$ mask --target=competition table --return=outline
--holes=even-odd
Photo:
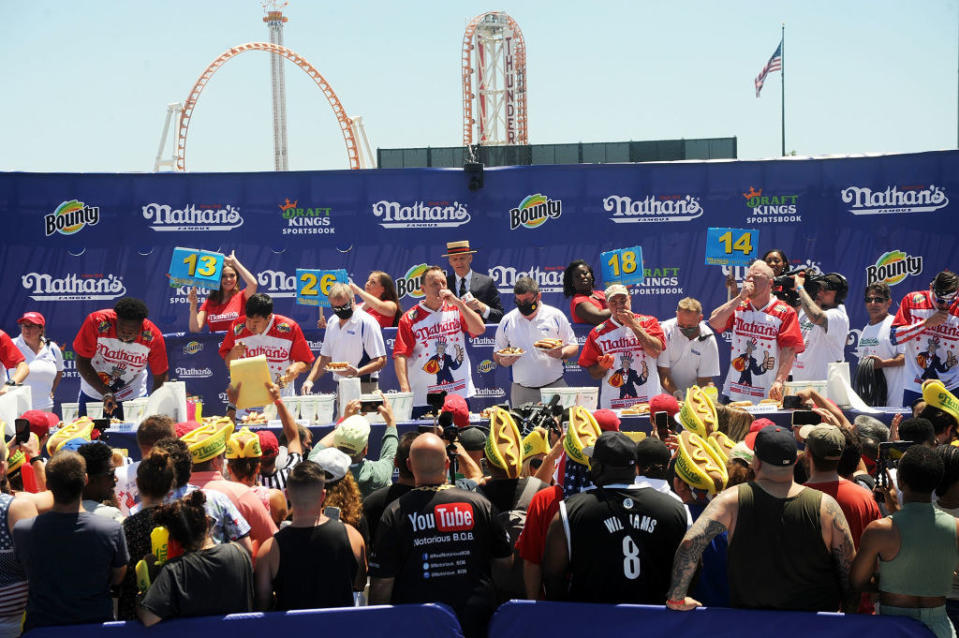
[[[126,450],[129,457],[135,460],[140,460],[139,448],[136,444],[135,431],[126,431],[106,430],[100,438],[112,447]],[[621,430],[650,432],[651,428],[649,417],[645,415],[637,416],[621,416]],[[368,458],[378,458],[381,441],[386,426],[381,423],[373,423],[371,427]],[[754,416],[767,418],[778,425],[791,426],[791,411],[779,410],[759,413]],[[884,408],[882,412],[870,414],[888,425],[896,413],[908,413],[908,408]],[[406,432],[416,431],[419,426],[432,424],[433,420],[418,420],[398,423],[397,428],[400,435]],[[334,424],[309,426],[314,443],[330,432]],[[851,422],[862,412],[847,410],[843,412]],[[483,427],[488,426],[488,420],[482,420],[477,417],[470,424]],[[254,427],[253,430],[268,429],[279,435],[281,427]]]

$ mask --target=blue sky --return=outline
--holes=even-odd
[[[726,1],[600,1],[593,3],[531,0],[493,6],[470,1],[332,2],[292,0],[286,9],[285,45],[309,60],[329,81],[350,115],[362,115],[372,147],[454,146],[461,142],[460,46],[467,21],[486,10],[505,10],[519,23],[526,39],[530,143],[556,143],[737,136],[743,160],[779,155],[780,78],[771,74],[759,100],[754,97],[752,82],[779,42],[781,22],[785,22],[787,149],[805,155],[912,152],[957,147],[957,38],[959,34],[959,0],[888,1],[882,0]],[[152,169],[167,104],[184,100],[199,74],[216,56],[238,43],[269,40],[257,0],[97,0],[0,0],[0,170],[55,172],[144,172]],[[273,169],[269,62],[267,53],[247,52],[227,62],[206,87],[195,110],[188,140],[187,169],[194,171],[268,171]],[[347,169],[346,151],[335,118],[319,89],[300,69],[286,63],[290,170]]]

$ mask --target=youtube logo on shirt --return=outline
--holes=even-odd
[[[474,514],[472,504],[459,502],[461,503],[448,503],[434,506],[434,513],[437,530],[444,532],[455,532],[472,530],[474,526]]]

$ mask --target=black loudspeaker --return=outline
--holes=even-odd
[[[484,171],[483,164],[476,162],[466,162],[464,165],[464,171],[468,180],[468,187],[470,191],[477,191],[484,187]]]

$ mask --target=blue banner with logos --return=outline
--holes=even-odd
[[[257,276],[259,290],[274,297],[276,311],[299,321],[305,329],[315,325],[318,309],[296,304],[296,268],[345,269],[360,286],[372,270],[384,270],[395,279],[404,309],[421,299],[420,277],[427,264],[444,265],[445,242],[468,239],[475,251],[472,267],[495,280],[507,310],[512,309],[512,285],[523,274],[538,280],[545,302],[569,312],[562,284],[564,267],[576,258],[591,262],[599,280],[601,252],[641,244],[644,282],[633,286],[633,310],[662,319],[673,317],[677,301],[689,295],[701,300],[706,314],[726,300],[724,278],[729,268],[741,282],[746,267],[704,266],[707,228],[761,229],[760,255],[770,248],[783,248],[792,267],[806,265],[845,274],[851,284],[847,307],[851,323],[848,352],[853,352],[867,317],[861,297],[866,282],[883,281],[892,286],[895,306],[908,291],[926,288],[936,271],[957,266],[953,199],[959,197],[959,151],[940,151],[914,154],[826,159],[539,166],[485,169],[484,188],[470,192],[466,174],[457,168],[232,174],[62,174],[0,173],[0,214],[6,232],[0,255],[3,270],[0,327],[16,336],[16,319],[25,311],[40,311],[46,318],[46,336],[65,346],[68,369],[57,400],[74,400],[78,386],[71,343],[85,316],[127,294],[146,300],[151,318],[165,333],[185,330],[188,324],[188,287],[169,288],[165,275],[176,245],[235,255]],[[728,348],[721,344],[722,361],[728,361]]]

